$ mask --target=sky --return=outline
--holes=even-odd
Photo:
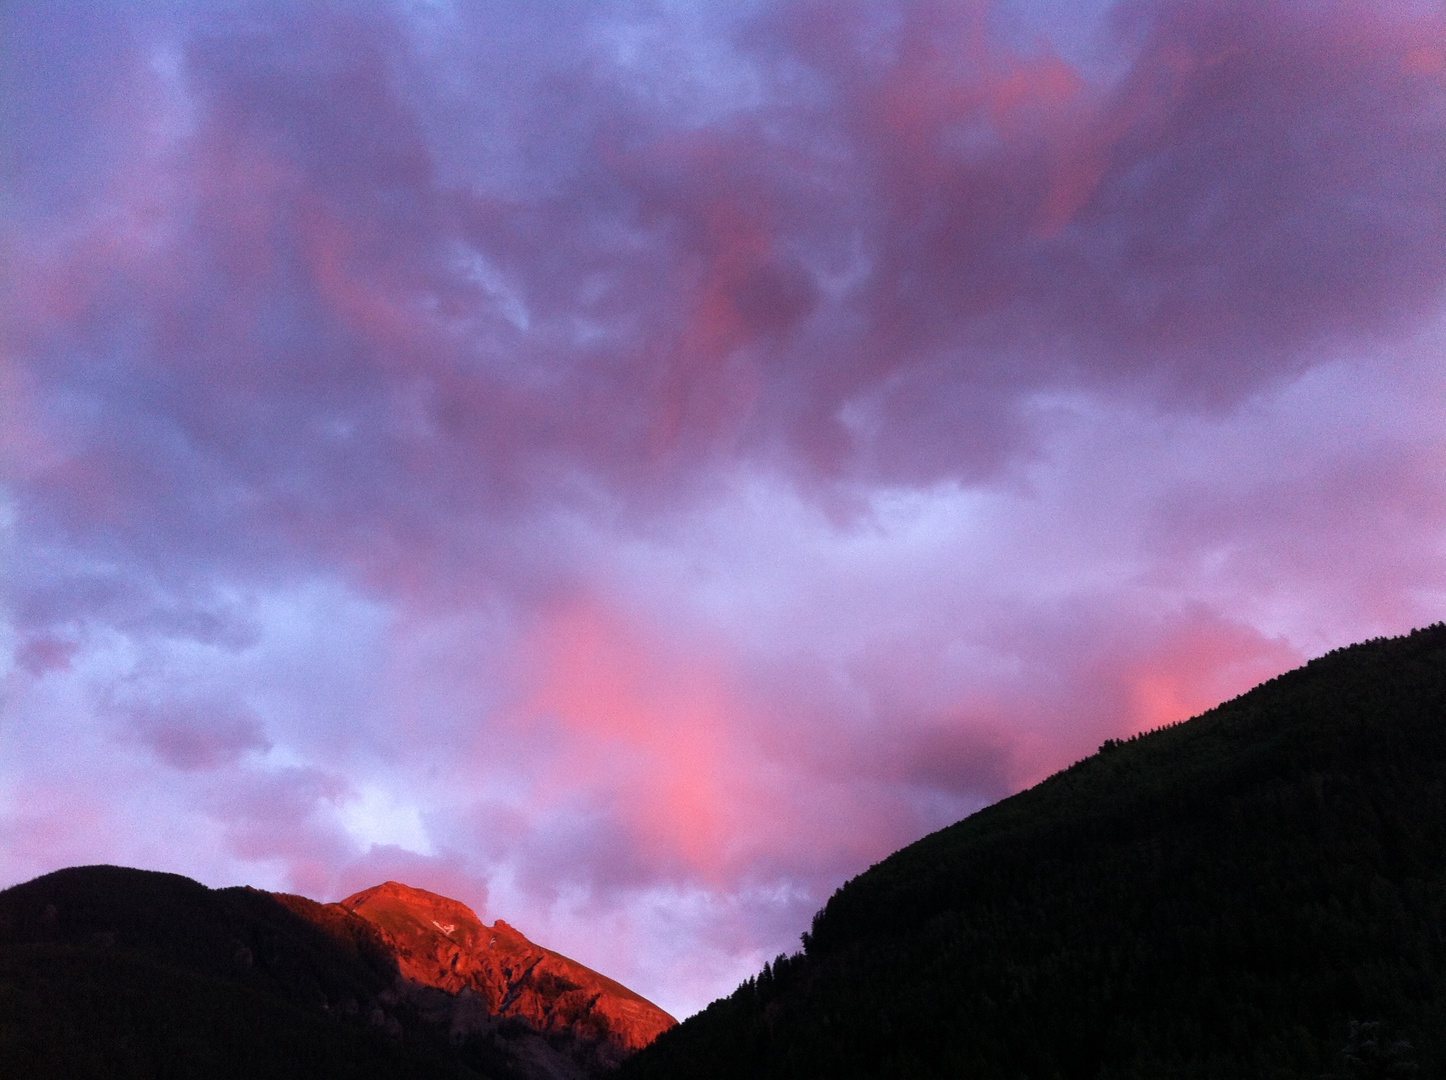
[[[111,862],[334,899],[389,878],[448,894],[635,988],[681,1018],[788,950],[833,889],[891,852],[1124,736],[1192,716],[1326,650],[1446,618],[1446,6],[1411,0],[997,0],[717,0],[17,3],[0,14],[0,887],[75,863]]]

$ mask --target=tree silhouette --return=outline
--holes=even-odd
[[[1345,1080],[1409,1080],[1419,1074],[1411,1041],[1403,1037],[1394,1037],[1382,1021],[1351,1021],[1346,1045],[1341,1054]]]

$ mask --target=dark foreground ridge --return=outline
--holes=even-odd
[[[1120,742],[1031,788],[905,848],[842,887],[815,918],[802,953],[780,959],[625,1063],[619,1079],[926,1077],[1139,1080],[1446,1077],[1446,627],[1438,625],[1402,638],[1373,640],[1317,659],[1189,722]]]
[[[181,876],[107,866],[65,869],[0,893],[0,1078],[65,1078],[387,1080],[582,1080],[603,1074],[674,1021],[654,1005],[584,966],[534,944],[502,921],[489,928],[459,902],[391,882],[334,905],[246,888],[212,890]]]

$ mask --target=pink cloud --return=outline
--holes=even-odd
[[[528,727],[542,726],[543,738],[555,745],[532,793],[542,814],[580,798],[602,808],[626,832],[627,842],[646,865],[675,867],[685,875],[719,883],[736,867],[740,849],[752,846],[769,815],[768,793],[760,786],[754,757],[733,733],[743,705],[730,690],[723,667],[709,658],[696,639],[670,648],[660,636],[631,624],[618,613],[586,600],[557,609],[522,645],[520,660],[537,672],[538,686],[515,722]]]
[[[16,652],[16,664],[29,673],[38,676],[53,670],[63,671],[69,668],[79,646],[77,642],[48,635],[38,635],[27,638]]]

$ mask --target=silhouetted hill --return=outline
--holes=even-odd
[[[1119,1080],[1446,1076],[1446,627],[1438,625],[1403,638],[1374,640],[1317,659],[1189,722],[1118,743],[1042,782],[898,852],[840,888],[815,918],[801,954],[783,958],[625,1063],[618,1080],[815,1077],[1095,1078]]]
[[[559,1019],[545,1030],[527,1017],[493,1009],[471,987],[440,985],[419,969],[417,952],[401,950],[396,933],[348,907],[246,888],[211,890],[182,876],[98,865],[58,871],[0,893],[0,1078],[254,1078],[462,1080],[466,1078],[580,1080],[618,1062],[632,1047],[625,1032],[607,1027],[609,994],[660,1029],[672,1019],[627,990],[504,929],[554,970],[551,982],[517,980],[536,1007]],[[481,925],[461,904],[392,883],[384,888],[394,900],[450,903]],[[584,981],[593,991],[586,1002],[573,1001]]]

